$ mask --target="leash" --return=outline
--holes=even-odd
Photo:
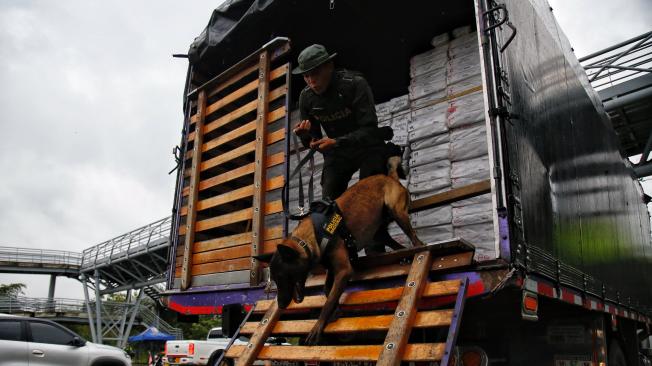
[[[288,219],[297,220],[302,218],[308,214],[309,210],[305,210],[305,200],[301,169],[310,160],[310,175],[308,191],[308,202],[312,202],[314,199],[314,192],[313,188],[314,182],[314,155],[317,149],[310,149],[308,153],[301,159],[297,135],[293,134],[293,144],[298,164],[289,176],[288,180],[284,184],[282,192],[282,203],[284,214]],[[299,212],[295,214],[289,212],[289,194],[290,186],[289,182],[299,173]]]

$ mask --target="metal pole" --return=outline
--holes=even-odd
[[[101,344],[103,343],[102,336],[103,338],[102,325],[101,302],[102,302],[100,293],[99,270],[94,270],[95,288],[96,313],[97,340],[97,343]]]
[[[54,311],[54,288],[56,287],[57,283],[57,275],[51,273],[50,278],[50,287],[48,290],[48,311]]]
[[[125,348],[131,329],[135,319],[136,313],[137,313],[142,299],[145,292],[141,289],[139,293],[138,297],[132,311],[129,322],[128,323],[126,333],[125,332],[124,337],[122,340],[121,348]]]
[[[95,329],[92,316],[88,291],[88,280],[85,274],[81,274],[81,276],[84,292],[85,301],[88,320],[93,342],[97,344],[97,338]]]
[[[124,333],[127,315],[128,314],[128,310],[126,310],[121,318],[120,328],[119,329],[119,334],[120,340],[121,342],[123,337],[124,338],[125,333]],[[132,290],[127,290],[126,303],[128,306],[131,302],[132,294]]]

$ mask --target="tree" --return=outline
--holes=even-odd
[[[26,287],[26,285],[22,283],[13,283],[9,284],[0,284],[0,296],[9,297],[16,297],[25,293],[23,291]]]

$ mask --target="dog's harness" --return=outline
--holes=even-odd
[[[342,213],[335,201],[325,200],[311,202],[310,209],[310,214],[314,229],[316,239],[320,249],[321,253],[325,253],[331,244],[334,244],[339,237],[344,240],[350,261],[356,260],[358,250],[356,241],[344,222]]]

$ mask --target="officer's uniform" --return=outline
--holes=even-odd
[[[311,123],[310,135],[302,138],[303,145],[308,146],[311,138],[322,138],[321,126],[328,137],[337,140],[335,147],[324,153],[324,164],[321,181],[323,198],[336,199],[345,191],[352,176],[359,168],[360,179],[377,174],[386,174],[387,155],[385,145],[379,129],[372,92],[366,81],[360,74],[346,70],[338,70],[333,73],[332,79],[326,91],[319,95],[307,87],[300,94],[299,105],[301,120],[309,119]]]

